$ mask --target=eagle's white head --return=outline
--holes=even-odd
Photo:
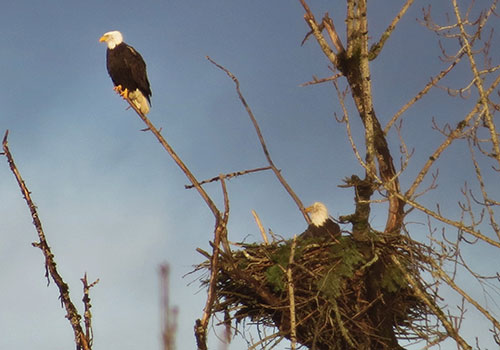
[[[120,31],[111,31],[104,34],[103,35],[99,40],[101,42],[106,42],[109,49],[114,49],[115,47],[123,42],[123,37]]]
[[[315,202],[314,204],[309,207],[308,207],[304,210],[309,214],[312,224],[318,227],[323,225],[325,222],[329,217],[328,211],[326,207],[323,203],[319,202]]]

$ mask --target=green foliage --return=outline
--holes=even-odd
[[[354,273],[359,267],[361,265],[365,263],[365,259],[356,245],[351,239],[347,239],[343,238],[345,239],[341,239],[340,244],[332,246],[331,253],[332,258],[336,259],[340,259],[340,264],[336,268],[336,273],[343,277],[349,278],[353,277]]]
[[[334,299],[338,297],[347,280],[352,278],[357,270],[365,261],[365,260],[351,239],[341,239],[339,244],[332,246],[330,253],[331,261],[335,263],[322,278],[317,281],[317,288],[330,299]]]
[[[281,266],[277,264],[268,268],[265,272],[265,274],[267,281],[272,287],[275,292],[280,292],[284,290],[285,288],[285,275],[283,270]]]
[[[345,281],[334,269],[330,269],[327,274],[324,275],[317,283],[317,287],[328,299],[333,300],[339,296],[342,289],[343,289]]]
[[[285,245],[281,245],[271,257],[272,261],[278,264],[284,268],[286,268],[288,264],[290,258],[291,246],[288,244],[283,244]]]
[[[324,294],[328,299],[332,300],[339,297],[341,293],[346,287],[346,283],[355,277],[355,273],[366,264],[369,259],[372,250],[371,245],[365,246],[361,246],[351,239],[346,237],[342,237],[337,244],[332,245],[329,249],[329,256],[328,261],[332,264],[324,269],[324,273],[316,280],[316,288]],[[275,292],[281,292],[285,290],[286,286],[286,277],[285,272],[288,267],[291,249],[291,241],[278,247],[270,257],[274,264],[265,270],[266,282],[272,287]],[[388,292],[393,293],[407,287],[407,282],[403,274],[399,268],[392,264],[384,266],[383,271],[381,271],[380,280],[377,284],[384,290]],[[298,241],[295,253],[295,261],[299,260],[301,255],[308,244],[314,243],[313,239]]]
[[[382,275],[381,282],[380,284],[381,288],[389,292],[396,292],[403,288],[407,288],[408,284],[404,275],[400,268],[392,264],[387,266],[386,267]]]
[[[275,291],[283,291],[285,287],[285,275],[284,271],[288,268],[291,250],[291,241],[286,242],[288,243],[279,246],[275,252],[270,258],[275,264],[267,269],[265,273],[266,278],[268,283],[272,286]],[[296,247],[294,255],[295,259],[300,259],[303,252],[304,245],[299,242]]]
[[[267,281],[272,287],[274,291],[278,292],[284,290],[285,286],[285,275],[284,270],[288,267],[288,263],[290,258],[291,244],[287,243],[280,246],[271,257],[271,259],[275,264],[267,269],[265,272],[265,274]]]

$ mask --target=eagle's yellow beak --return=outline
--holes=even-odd
[[[312,211],[313,207],[314,206],[310,206],[306,208],[305,207],[305,212],[307,212],[307,213]]]
[[[103,35],[99,40],[99,42],[103,42],[107,40],[107,36],[105,35]]]

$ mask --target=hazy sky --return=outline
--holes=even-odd
[[[160,349],[158,264],[168,261],[171,265],[172,302],[180,307],[178,350],[194,349],[193,324],[201,314],[205,296],[194,276],[181,277],[204,259],[194,249],[208,249],[214,223],[210,212],[195,190],[184,190],[187,180],[150,133],[139,131],[145,126],[114,92],[105,67],[105,45],[97,41],[104,32],[120,29],[127,43],[135,47],[146,60],[153,95],[150,117],[199,180],[226,173],[267,165],[250,122],[235,93],[233,82],[204,58],[208,55],[232,71],[240,79],[241,87],[260,124],[275,163],[306,205],[318,200],[327,204],[333,216],[349,214],[353,207],[353,190],[337,188],[346,176],[363,174],[347,141],[344,127],[336,122],[333,113],[342,113],[333,88],[330,84],[299,88],[314,75],[322,78],[331,74],[326,60],[312,38],[301,48],[300,44],[308,30],[299,1],[88,1],[3,2],[0,16],[1,136],[9,128],[9,145],[35,201],[61,273],[70,287],[73,300],[80,308],[81,278],[86,271],[90,280],[101,278],[92,293],[95,350]],[[0,276],[2,283],[0,290],[0,349],[60,350],[73,348],[73,335],[53,284],[46,286],[42,254],[30,245],[37,238],[28,210],[4,158],[0,158]],[[417,22],[422,4],[417,5],[409,12],[372,68],[375,108],[383,124],[439,71],[448,65],[437,58],[440,52],[435,35]],[[307,227],[300,213],[270,171],[228,181],[231,209],[229,232],[231,241],[261,241],[250,211],[257,210],[265,226],[287,238]],[[402,132],[410,147],[417,148],[409,171],[418,169],[440,141],[440,135],[431,130],[431,117],[453,124],[460,120],[462,100],[444,101],[445,91],[439,92],[408,112]],[[400,8],[380,3],[369,10],[370,37],[377,38]],[[464,172],[471,165],[455,162],[462,149],[457,146],[439,171],[452,182],[463,183],[471,174]],[[328,10],[343,38],[345,10],[341,1],[310,1],[318,17]],[[205,187],[222,208],[219,183]],[[385,213],[373,215],[374,228],[384,228]],[[388,136],[399,166],[397,134]],[[460,85],[469,78],[465,72],[445,83]],[[356,139],[360,141],[359,120],[352,118]],[[425,235],[426,228],[414,226]],[[424,218],[416,212],[414,220]],[[488,323],[480,332],[487,333]],[[429,195],[430,202],[439,195]]]

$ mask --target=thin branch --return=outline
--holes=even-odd
[[[280,171],[275,165],[272,160],[260,128],[254,115],[242,94],[240,90],[240,85],[238,80],[229,70],[215,62],[211,58],[207,56],[207,59],[218,68],[225,72],[228,76],[232,79],[236,86],[236,90],[240,100],[245,108],[252,122],[257,134],[266,158],[273,171],[280,182],[292,198],[296,204],[303,215],[307,223],[310,224],[310,219],[306,212],[304,207],[298,196],[295,193],[286,181],[282,175]]]
[[[391,119],[387,124],[384,129],[384,134],[387,134],[391,127],[405,111],[406,111],[419,100],[434,86],[454,68],[458,63],[463,56],[463,52],[455,59],[456,60],[449,65],[446,69],[442,71],[436,76],[419,92],[398,111]]]
[[[212,255],[210,259],[210,275],[207,294],[207,298],[202,317],[201,319],[196,320],[195,330],[195,334],[199,350],[207,350],[207,333],[208,323],[212,313],[213,305],[216,299],[217,276],[219,271],[220,245],[222,244],[227,254],[230,255],[231,253],[227,237],[227,224],[229,216],[229,202],[224,179],[222,176],[220,180],[223,190],[225,210],[223,216],[219,217],[216,222],[216,226],[214,232],[214,238]]]
[[[284,339],[286,339],[278,332],[267,336],[263,338],[257,342],[248,347],[248,350],[254,350],[260,347],[261,349],[265,349],[266,344],[264,343],[270,343],[270,341],[276,339],[270,349],[272,349],[277,345]]]
[[[366,172],[370,171],[367,164],[364,161],[357,147],[352,134],[351,127],[350,118],[345,103],[345,96],[340,89],[337,82],[334,80],[334,86],[336,90],[337,94],[343,113],[343,117],[337,120],[342,123],[345,123],[347,136],[350,143],[355,156],[360,165],[364,168]],[[376,176],[376,174],[371,174],[371,176]]]
[[[169,154],[175,162],[188,178],[192,184],[197,190],[208,206],[217,220],[220,218],[220,213],[213,201],[199,183],[196,178],[180,158],[174,151],[172,147],[168,143],[162,135],[160,131],[154,126],[147,116],[142,113],[133,102],[132,103],[129,99],[125,99],[147,126],[146,130],[150,130],[154,135],[163,147]]]
[[[443,216],[438,212],[431,210],[426,207],[407,197],[399,193],[394,193],[395,197],[396,196],[407,204],[424,213],[442,222],[451,226],[455,227],[460,230],[468,233],[475,237],[480,239],[485,242],[495,247],[500,248],[500,242],[497,242],[483,234],[472,229],[460,222],[448,219]]]
[[[227,234],[227,225],[229,218],[229,209],[230,211],[229,202],[229,198],[225,181],[223,175],[220,175],[221,188],[222,188],[224,203],[224,213],[222,219],[223,226],[222,237],[221,236],[222,243],[225,253],[231,256],[232,253],[230,248],[228,239]]]
[[[461,122],[458,123],[456,127],[433,153],[429,158],[426,163],[417,176],[408,190],[405,195],[407,197],[411,197],[421,183],[433,164],[440,156],[445,149],[447,149],[450,144],[461,135],[462,131],[472,118],[478,114],[477,119],[483,118],[482,117],[485,112],[485,109],[480,110],[482,106],[479,102],[474,105],[474,107]],[[489,96],[500,83],[500,76],[498,76],[486,92],[486,96]]]
[[[454,278],[450,278],[432,259],[428,259],[434,269],[432,273],[444,281],[452,288],[456,291],[471,304],[489,320],[490,320],[495,327],[500,331],[500,322],[497,320],[485,309],[474,299],[469,295],[454,282]]]
[[[303,87],[318,84],[319,84],[332,81],[335,81],[340,77],[344,75],[342,73],[338,73],[330,77],[325,78],[321,78],[319,79],[315,76],[313,76],[313,80],[301,84],[298,86]]]
[[[303,7],[306,13],[304,16],[305,21],[307,22],[310,28],[322,50],[329,60],[337,67],[337,56],[333,51],[328,44],[321,31],[324,25],[318,25],[315,18],[305,0],[299,0]]]
[[[69,295],[69,288],[57,270],[55,259],[46,239],[36,207],[31,197],[31,193],[28,189],[18,170],[8,146],[8,129],[5,134],[2,142],[4,154],[6,157],[11,170],[15,177],[21,190],[21,192],[30,210],[34,225],[38,233],[39,241],[32,245],[42,250],[45,258],[45,267],[46,271],[45,276],[50,283],[50,276],[59,289],[59,297],[67,313],[66,317],[70,322],[73,329],[77,350],[91,350],[91,345],[82,328],[80,323],[81,317],[78,312]]]
[[[391,255],[390,257],[393,262],[398,266],[408,282],[412,287],[417,297],[428,306],[431,311],[437,316],[446,330],[449,336],[453,338],[462,348],[468,350],[473,348],[458,334],[458,332],[449,319],[439,307],[425,291],[420,284],[404,267],[399,260],[395,255]]]
[[[148,129],[153,133],[160,143],[192,183],[212,212],[215,218],[214,241],[212,255],[210,261],[210,268],[211,272],[208,290],[206,303],[203,311],[202,318],[195,321],[195,336],[197,344],[199,350],[207,350],[207,333],[208,323],[211,315],[213,304],[216,298],[215,291],[218,269],[218,262],[220,251],[220,244],[225,242],[227,246],[227,239],[222,239],[227,235],[226,228],[229,208],[226,206],[226,210],[223,217],[215,204],[188,168],[175,152],[158,130],[152,123],[137,107],[137,106],[127,98],[125,99],[147,126],[146,132]],[[227,205],[227,194],[223,177],[220,178],[223,185],[225,205]]]
[[[83,285],[83,293],[84,295],[82,300],[84,305],[85,310],[84,315],[84,319],[86,339],[88,340],[89,346],[91,348],[93,344],[93,338],[92,321],[91,323],[92,315],[90,309],[91,309],[90,288],[94,287],[99,281],[98,279],[89,285],[87,278],[86,272],[81,280]]]
[[[488,98],[488,94],[485,90],[483,84],[483,80],[481,77],[476,64],[473,51],[466,32],[456,0],[452,0],[453,7],[460,31],[461,35],[461,42],[462,42],[469,59],[471,69],[475,79],[475,84],[480,97],[480,102],[483,106],[485,123],[490,131],[491,139],[496,161],[500,164],[500,144],[495,124],[493,121],[493,116],[490,110]]]
[[[218,181],[222,178],[227,179],[244,175],[251,173],[272,169],[269,165],[268,167],[264,167],[247,170],[235,172],[227,174],[223,174],[212,178],[210,179],[199,182],[200,185]],[[191,189],[195,187],[194,185],[184,185],[185,189]]]
[[[222,221],[218,221],[214,233],[214,242],[212,246],[213,248],[212,254],[210,260],[210,275],[207,294],[207,298],[203,312],[202,318],[196,320],[195,333],[197,344],[199,350],[207,350],[207,329],[209,320],[212,313],[213,304],[216,299],[216,287],[218,271],[218,265],[220,253],[220,247],[222,232],[225,228]]]
[[[500,230],[499,226],[496,221],[495,213],[492,207],[493,202],[489,197],[484,180],[481,168],[475,154],[472,140],[468,139],[468,144],[472,162],[475,170],[476,178],[480,188],[484,203],[482,204],[487,211],[490,219],[490,225],[496,233],[498,238],[500,239]]]
[[[337,51],[337,53],[341,53],[345,51],[345,50],[338,34],[335,28],[333,20],[330,18],[328,13],[326,13],[322,21],[326,30],[329,35],[330,38]]]
[[[371,60],[375,59],[381,51],[385,43],[392,33],[400,20],[405,14],[414,1],[415,0],[407,0],[405,4],[381,36],[380,40],[376,43],[371,46],[369,55]]]

